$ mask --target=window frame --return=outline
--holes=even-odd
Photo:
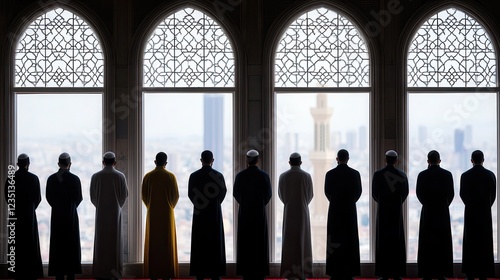
[[[132,127],[136,134],[131,137],[136,144],[134,152],[129,146],[129,155],[137,159],[134,169],[135,169],[133,181],[138,186],[132,193],[138,200],[129,211],[134,214],[134,229],[129,227],[129,233],[137,238],[133,241],[134,253],[130,256],[134,261],[139,262],[143,259],[143,241],[142,218],[143,214],[140,188],[144,174],[144,152],[145,132],[142,124],[144,120],[144,106],[142,101],[145,94],[193,93],[204,94],[232,94],[233,124],[233,177],[240,166],[244,165],[244,160],[237,151],[239,139],[243,139],[244,131],[235,120],[242,120],[247,111],[244,101],[246,93],[238,73],[243,73],[243,66],[239,61],[244,60],[243,48],[239,44],[242,40],[232,25],[212,11],[212,7],[201,4],[194,4],[179,3],[175,4],[168,4],[155,11],[143,24],[139,29],[138,34],[141,34],[134,46],[134,59],[137,72],[135,79],[137,86],[132,93],[137,95],[138,104],[136,114],[128,128]],[[193,9],[210,17],[223,31],[232,46],[234,71],[234,85],[229,87],[144,87],[144,69],[143,58],[148,39],[162,21],[168,17],[183,9]],[[236,259],[236,246],[237,206],[233,197],[226,197],[225,201],[231,199],[233,203],[233,230],[234,234],[233,241],[233,254]],[[182,271],[184,266],[190,263],[179,262]]]
[[[420,11],[416,12],[410,22],[402,31],[402,35],[401,42],[404,47],[398,58],[400,62],[400,75],[397,77],[400,82],[398,87],[403,96],[401,105],[402,111],[402,116],[405,121],[400,124],[403,133],[403,145],[405,153],[408,157],[403,159],[405,172],[408,172],[409,146],[409,94],[424,94],[435,93],[439,94],[454,93],[477,93],[477,89],[496,92],[496,119],[500,119],[500,79],[499,75],[500,49],[500,40],[497,33],[492,32],[493,28],[492,19],[482,8],[466,3],[458,3],[451,1],[443,1],[442,3],[425,5]],[[411,43],[416,33],[429,18],[437,14],[450,8],[458,10],[474,18],[477,22],[484,29],[492,43],[495,52],[496,66],[496,86],[492,87],[408,87],[408,54]],[[497,256],[494,263],[500,263],[500,231],[498,231],[496,248]],[[409,221],[408,217],[409,203],[406,203],[406,214],[404,218],[406,236],[408,241],[408,231]],[[500,159],[500,130],[497,126],[497,159]],[[500,226],[500,205],[498,202],[496,207],[497,215],[496,224]],[[496,203],[500,197],[500,184],[497,179],[497,192]],[[459,274],[460,268],[455,262],[454,267],[454,272]],[[497,164],[496,174],[500,174],[500,165]],[[416,264],[415,260],[407,264]],[[455,200],[459,194],[455,192]],[[454,178],[454,181],[459,180],[459,178]]]
[[[91,12],[77,3],[46,3],[42,5],[37,3],[32,5],[24,12],[15,18],[9,33],[9,42],[7,45],[5,53],[6,61],[8,62],[5,81],[6,91],[3,108],[5,109],[4,115],[7,125],[1,126],[2,130],[2,135],[6,135],[5,139],[0,148],[4,156],[0,162],[0,166],[5,167],[0,170],[0,176],[6,179],[6,167],[12,165],[17,168],[16,164],[17,152],[17,118],[16,99],[18,94],[102,94],[102,100],[103,123],[102,132],[102,150],[111,143],[114,143],[114,127],[111,121],[113,119],[111,113],[104,110],[109,102],[110,104],[113,97],[108,93],[109,89],[108,85],[112,83],[111,75],[108,75],[109,67],[112,55],[108,35],[105,31],[104,24],[100,21],[95,19]],[[98,41],[102,55],[103,62],[102,67],[103,83],[102,87],[15,87],[15,69],[16,65],[15,60],[17,47],[21,36],[34,21],[36,18],[56,9],[63,9],[81,18],[92,31]],[[5,229],[0,232],[6,232],[7,220],[7,212],[3,208],[0,212],[0,224]],[[0,262],[6,263],[7,259],[7,248],[3,245],[0,249]],[[103,124],[107,124],[106,128]]]
[[[276,95],[282,93],[327,93],[331,94],[340,93],[368,93],[369,97],[369,116],[368,131],[369,139],[373,139],[378,136],[377,127],[377,121],[383,120],[380,116],[378,106],[375,106],[375,101],[379,93],[377,89],[379,84],[378,80],[379,76],[374,70],[378,64],[378,60],[376,54],[378,51],[374,42],[375,35],[369,32],[369,26],[363,23],[362,16],[343,3],[328,4],[323,2],[319,2],[308,3],[293,7],[287,14],[287,18],[283,18],[270,30],[271,38],[266,45],[269,55],[265,55],[265,60],[268,65],[265,78],[265,83],[269,89],[269,98],[266,109],[269,110],[270,120],[267,124],[274,129],[271,130],[273,137],[269,141],[272,145],[272,149],[276,150],[277,141],[275,139],[277,123],[276,104]],[[364,41],[368,55],[369,71],[369,77],[368,86],[362,87],[275,87],[275,61],[276,51],[281,38],[291,23],[301,16],[310,11],[319,8],[324,8],[332,11],[349,20],[356,28],[359,34]],[[375,226],[374,228],[376,206],[371,198],[371,183],[368,187],[369,195],[370,251],[369,263],[374,262],[375,253],[374,249],[375,239]],[[276,224],[275,212],[276,206],[275,199],[272,199],[269,204],[268,219],[272,224],[270,232],[270,257],[273,261],[276,254],[276,246],[275,241],[276,231],[275,222]],[[275,153],[268,155],[269,160],[266,163],[272,171],[271,181],[276,183],[279,176],[276,162]],[[376,157],[371,155],[376,154],[375,148],[377,148],[374,142],[370,140],[369,145],[369,175],[373,174],[374,169],[376,165]],[[277,197],[277,186],[273,186],[273,198]],[[314,263],[314,271],[316,271],[318,263]],[[324,192],[314,194],[324,196]],[[322,261],[321,266],[326,265]]]

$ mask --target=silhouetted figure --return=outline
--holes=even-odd
[[[331,276],[332,279],[351,279],[355,276],[360,274],[360,257],[356,202],[361,197],[362,189],[360,173],[347,165],[349,158],[349,154],[347,150],[342,149],[337,152],[337,166],[326,173],[325,180],[325,194],[330,203],[328,212],[327,235],[326,274]]]
[[[191,240],[190,269],[190,274],[200,280],[205,278],[218,279],[226,274],[225,242],[223,220],[221,205],[227,192],[225,181],[223,175],[212,167],[214,160],[212,151],[206,150],[201,153],[201,159],[202,167],[190,175],[188,186],[188,195],[194,206],[193,213]]]
[[[92,175],[90,186],[90,197],[92,203],[96,208],[94,247],[94,254],[92,270],[93,276],[98,279],[117,279],[122,277],[123,269],[123,245],[122,222],[122,208],[125,203],[128,196],[128,192],[126,180],[123,173],[115,169],[116,161],[116,155],[112,152],[106,152],[103,156],[103,169]]]
[[[289,158],[290,169],[282,173],[279,178],[278,196],[284,205],[283,216],[282,247],[281,270],[280,274],[282,278],[305,279],[312,276],[313,272],[310,218],[308,206],[313,197],[313,185],[311,175],[300,168],[302,163],[300,154],[296,153],[292,153]]]
[[[399,155],[393,150],[388,150],[385,155],[386,166],[374,173],[372,183],[372,196],[377,203],[375,258],[375,275],[382,277],[382,279],[391,278],[399,279],[406,274],[406,261],[405,238],[403,216],[403,204],[408,195],[409,189],[407,177],[405,173],[395,167]]]
[[[49,260],[48,275],[56,276],[56,280],[63,280],[66,274],[68,280],[75,280],[75,274],[79,274],[82,272],[81,265],[81,252],[79,222],[77,208],[83,199],[82,194],[80,178],[70,172],[71,160],[69,153],[62,153],[58,159],[59,171],[48,177],[46,188],[46,197],[48,202],[51,207],[51,223]]]
[[[450,219],[449,207],[454,197],[454,187],[452,173],[440,167],[440,154],[434,150],[428,153],[428,168],[418,174],[416,185],[416,191],[417,197],[422,205],[420,220],[418,246],[418,276],[424,278],[424,280],[437,278],[442,279],[453,276],[453,258],[452,239]]]
[[[462,265],[462,272],[465,273],[467,278],[480,278],[484,279],[495,276],[493,247],[493,237],[491,208],[496,198],[496,178],[494,173],[483,167],[484,155],[481,151],[477,150],[471,154],[471,160],[473,167],[461,175],[460,186],[460,196],[465,205],[464,218],[463,248]]]
[[[244,170],[239,172],[235,177],[233,195],[239,205],[238,214],[237,243],[236,270],[236,274],[241,276],[245,279],[253,280],[262,279],[269,274],[269,251],[268,228],[266,214],[266,205],[271,200],[272,192],[270,181],[268,174],[258,168],[259,154],[256,150],[249,150],[247,153],[247,161],[248,167]]]
[[[164,152],[160,152],[156,155],[155,162],[155,169],[146,174],[143,179],[142,186],[142,200],[147,208],[144,253],[144,274],[153,280],[158,278],[167,279],[177,277],[179,273],[178,266],[178,261],[175,218],[174,210],[179,198],[178,186],[176,178],[174,174],[166,170],[167,160],[167,156]]]
[[[43,278],[43,270],[40,249],[37,218],[35,211],[41,201],[41,196],[39,178],[34,174],[29,172],[30,158],[24,153],[19,155],[17,163],[18,169],[15,173],[13,178],[7,178],[5,185],[5,198],[9,209],[8,214],[9,221],[7,221],[9,229],[15,236],[15,244],[11,243],[7,244],[8,252],[14,254],[13,266],[8,265],[9,276],[19,280],[27,280]]]

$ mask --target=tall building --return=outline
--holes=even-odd
[[[213,168],[222,172],[223,164],[223,153],[224,141],[223,120],[224,117],[223,112],[224,96],[213,94],[204,94],[204,110],[203,114],[204,122],[204,135],[203,133],[204,141],[204,148],[212,151],[215,160],[213,164]]]
[[[312,176],[314,188],[314,197],[310,207],[313,245],[313,256],[322,256],[321,259],[325,259],[326,225],[328,209],[328,201],[324,194],[324,181],[326,172],[332,168],[336,158],[335,153],[330,146],[331,141],[330,136],[330,123],[333,112],[333,108],[328,106],[327,95],[320,92],[317,96],[317,102],[316,107],[311,108],[311,114],[314,120],[314,150],[309,154],[313,169]]]

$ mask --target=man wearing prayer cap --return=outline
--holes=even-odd
[[[295,152],[290,155],[289,160],[290,169],[284,172],[279,177],[278,192],[280,200],[284,203],[282,237],[283,235],[282,250],[281,269],[280,276],[283,278],[294,278],[305,279],[312,276],[312,250],[309,205],[313,197],[313,185],[311,175],[301,169],[301,155]]]
[[[154,162],[156,167],[144,176],[141,188],[142,200],[147,209],[145,238],[144,249],[144,275],[153,280],[158,278],[167,279],[179,277],[177,250],[176,226],[175,221],[174,209],[179,199],[178,185],[177,180],[174,174],[166,169],[168,156],[163,152],[158,152]]]
[[[483,152],[479,150],[474,150],[471,155],[471,159],[472,167],[461,175],[460,184],[460,197],[465,205],[464,214],[464,220],[462,264],[462,272],[466,274],[467,279],[479,278],[481,280],[495,277],[494,250],[492,220],[491,208],[496,198],[496,177],[494,173],[484,167],[484,156]]]
[[[226,196],[227,190],[224,177],[220,172],[212,168],[214,160],[212,151],[206,150],[201,153],[201,168],[190,175],[188,183],[188,195],[193,205],[193,212],[191,242],[190,269],[190,275],[194,276],[199,280],[207,278],[214,280],[218,279],[226,274],[226,268],[225,245],[223,220],[221,204]]]
[[[388,157],[390,157],[397,158],[398,156],[397,152],[393,150],[389,150],[384,154]]]
[[[233,191],[233,195],[239,205],[238,216],[237,243],[236,270],[236,274],[243,276],[244,279],[264,279],[266,275],[269,275],[269,258],[268,235],[268,228],[266,214],[266,205],[271,200],[272,193],[269,175],[258,168],[259,154],[256,150],[249,150],[246,155],[247,157],[247,168],[239,172],[235,177]]]
[[[67,275],[66,279],[70,280],[75,279],[75,274],[81,274],[81,253],[79,223],[77,208],[83,199],[82,196],[81,183],[79,177],[70,172],[71,162],[71,156],[67,153],[62,153],[58,159],[59,171],[47,177],[46,194],[47,201],[51,207],[51,222],[49,259],[48,276],[56,276],[56,280],[64,280],[64,276]]]
[[[337,152],[337,166],[326,173],[325,180],[324,191],[329,203],[327,226],[326,274],[331,276],[332,279],[353,279],[354,276],[360,275],[360,262],[359,239],[356,204],[362,193],[361,177],[358,171],[348,166],[349,154],[347,150],[342,149]],[[331,244],[337,244],[334,248]]]
[[[92,272],[94,277],[105,279],[121,278],[123,270],[123,246],[122,223],[122,208],[128,196],[128,192],[126,179],[123,173],[115,169],[116,161],[116,155],[112,152],[106,152],[103,156],[103,169],[92,175],[90,186],[90,195],[91,201],[96,208],[94,247],[94,254]]]
[[[408,180],[406,174],[395,167],[398,157],[397,151],[389,150],[385,154],[385,158],[386,166],[374,173],[372,180],[372,197],[377,202],[376,235],[376,241],[375,246],[376,250],[375,263],[375,274],[383,279],[390,278],[400,279],[401,277],[406,275],[406,259],[405,238],[403,218],[403,204],[407,197],[409,191]]]
[[[9,216],[12,220],[8,223],[16,226],[10,229],[15,231],[15,244],[8,244],[9,251],[15,252],[15,259],[13,264],[8,263],[8,273],[11,278],[22,280],[27,280],[43,278],[43,269],[40,250],[38,227],[36,212],[37,207],[41,201],[41,195],[39,179],[36,175],[28,171],[30,163],[29,155],[23,153],[18,156],[17,160],[18,170],[12,175],[13,170],[9,170],[9,175],[5,184],[5,198],[9,212]]]

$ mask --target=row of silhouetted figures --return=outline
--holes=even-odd
[[[227,190],[223,175],[211,167],[214,160],[212,152],[206,150],[201,153],[201,168],[190,175],[188,185],[188,195],[193,204],[190,268],[189,275],[199,279],[218,279],[226,275],[225,242],[221,205]],[[443,279],[453,276],[453,258],[449,206],[455,196],[452,173],[440,167],[440,154],[435,150],[428,152],[428,168],[419,173],[416,184],[416,195],[422,205],[418,249],[418,277]],[[360,275],[360,260],[356,205],[362,191],[360,172],[348,166],[349,152],[343,149],[337,152],[337,166],[325,174],[325,195],[329,201],[326,248],[326,274],[333,279],[350,279]],[[266,207],[272,196],[271,182],[268,174],[258,167],[259,153],[255,150],[249,150],[246,155],[247,167],[234,177],[233,195],[238,204],[236,274],[245,279],[262,279],[269,275],[269,241]],[[147,207],[143,275],[152,279],[171,279],[179,276],[174,209],[179,198],[176,176],[167,169],[167,155],[160,151],[155,158],[155,168],[144,176],[141,188],[143,204]],[[5,196],[8,206],[8,269],[11,276],[22,280],[43,278],[43,272],[35,211],[41,200],[39,177],[29,171],[30,160],[27,154],[19,154],[17,163],[18,169],[10,165],[5,187]],[[374,173],[372,179],[372,197],[377,203],[375,257],[375,275],[384,279],[389,278],[399,279],[406,275],[406,254],[403,218],[403,204],[409,193],[407,174],[395,167],[399,155],[393,149],[385,152],[386,166]],[[496,179],[494,174],[483,167],[484,155],[477,149],[471,156],[472,168],[462,174],[460,180],[460,196],[465,206],[464,221],[462,271],[469,278],[494,277],[493,237],[491,208],[496,196]],[[103,156],[103,169],[92,175],[90,186],[91,201],[96,208],[92,276],[98,279],[121,279],[123,269],[122,207],[129,196],[125,175],[115,169],[116,159],[114,152],[106,152]],[[82,200],[80,178],[70,172],[71,161],[70,154],[62,153],[58,160],[59,170],[47,178],[46,198],[51,208],[51,221],[48,275],[61,279],[72,279],[81,272],[81,252],[77,208]],[[311,233],[308,206],[313,197],[313,184],[310,174],[302,170],[300,153],[292,153],[289,159],[290,169],[279,175],[278,194],[284,205],[282,255],[280,278],[303,279],[313,276]]]

